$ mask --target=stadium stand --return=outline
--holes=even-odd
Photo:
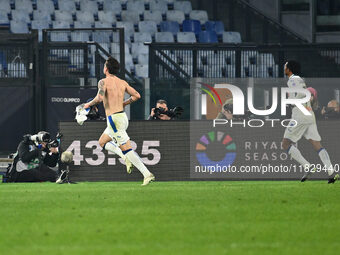
[[[144,50],[148,48],[142,43],[151,41],[169,43],[175,42],[182,43],[215,43],[219,42],[230,43],[241,43],[241,37],[239,33],[226,31],[224,25],[221,21],[210,21],[206,10],[193,10],[191,1],[161,0],[63,0],[14,0],[11,8],[12,0],[3,0],[0,6],[0,24],[9,24],[12,33],[27,33],[30,28],[39,30],[39,41],[42,41],[42,29],[53,28],[99,28],[124,27],[127,53],[126,61],[128,70],[136,70],[136,75],[142,77],[148,64],[148,52]],[[110,53],[119,54],[117,45],[119,38],[117,33],[81,31],[74,31],[70,33],[51,33],[50,37],[51,41],[76,42],[85,42],[93,40],[99,43]],[[189,62],[180,56],[175,59],[188,70],[192,69]],[[226,62],[232,65],[231,57],[226,55]],[[135,68],[134,63],[142,66]],[[132,50],[129,56],[130,45]]]

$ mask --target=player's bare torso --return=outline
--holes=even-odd
[[[127,82],[115,76],[108,76],[106,78],[102,79],[103,83],[104,81],[105,93],[103,101],[104,109],[105,107],[106,116],[109,116],[117,112],[123,111],[123,104],[126,88]]]

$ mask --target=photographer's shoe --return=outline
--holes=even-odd
[[[68,176],[69,171],[67,170],[61,170],[61,173],[56,181],[57,184],[61,184],[67,182]]]
[[[125,158],[126,169],[128,174],[131,174],[132,170],[133,170],[134,166],[129,159]]]
[[[140,186],[145,186],[149,184],[151,182],[155,180],[155,177],[151,172],[149,176],[144,178],[143,184]]]

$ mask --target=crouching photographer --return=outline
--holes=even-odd
[[[69,157],[63,162],[59,162],[59,144],[61,136],[58,134],[55,140],[51,140],[50,133],[41,130],[37,135],[25,135],[19,144],[12,166],[8,169],[7,178],[8,182],[42,182],[47,181],[59,183],[63,183],[68,177],[68,170],[60,170],[56,171],[52,169],[58,165],[60,167],[71,162],[65,162],[73,160]],[[65,158],[64,154],[61,159]]]
[[[183,108],[178,106],[174,108],[169,110],[167,104],[168,103],[164,100],[161,99],[157,101],[156,106],[155,108],[152,108],[151,112],[148,118],[148,120],[174,120],[179,119],[180,116],[183,112]]]

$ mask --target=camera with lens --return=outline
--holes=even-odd
[[[62,134],[58,132],[55,139],[51,141],[47,144],[47,148],[55,148],[59,147],[60,143],[60,141],[63,135]]]
[[[184,109],[181,107],[178,106],[172,109],[166,110],[166,109],[161,107],[157,108],[154,109],[154,118],[160,119],[159,118],[161,114],[162,114],[166,115],[172,119],[174,119],[179,118],[182,113],[183,113]]]
[[[55,148],[59,147],[61,136],[62,138],[62,134],[61,133],[57,133],[56,137],[53,141],[51,138],[50,133],[43,131],[41,131],[34,135],[28,135],[30,134],[24,135],[24,142],[26,142],[26,143],[30,141],[34,142],[37,145],[43,142],[44,142],[47,144],[47,148]]]

